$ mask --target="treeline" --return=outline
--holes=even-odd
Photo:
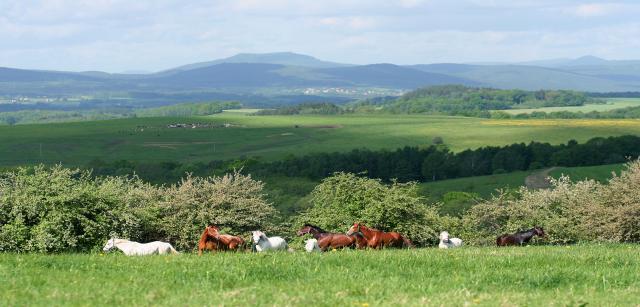
[[[37,123],[48,123],[71,122],[84,121],[105,120],[131,117],[133,113],[128,109],[117,109],[96,110],[70,111],[38,110],[28,110],[8,112],[0,112],[0,125],[32,124]]]
[[[584,119],[615,119],[636,118],[640,118],[640,107],[625,107],[627,108],[622,108],[605,111],[577,112],[573,111],[567,111],[549,112],[535,111],[530,113],[512,114],[500,111],[494,112],[491,113],[491,118],[496,119]]]
[[[338,171],[364,173],[370,177],[390,181],[397,178],[400,182],[417,181],[428,181],[502,173],[556,166],[589,166],[625,162],[628,157],[635,158],[640,156],[640,136],[620,136],[620,137],[594,138],[581,145],[572,139],[567,144],[553,145],[546,143],[532,142],[528,144],[518,143],[500,147],[491,146],[454,153],[440,146],[431,146],[426,148],[406,147],[393,151],[360,149],[345,153],[319,153],[296,157],[292,156],[282,160],[268,163],[248,163],[247,171],[257,174],[278,174],[295,177],[306,177],[316,179],[325,178]]]
[[[38,110],[29,110],[9,112],[0,112],[0,125],[32,124],[37,123],[73,122],[82,121],[105,120],[123,118],[148,117],[178,117],[201,116],[216,114],[228,109],[239,109],[242,105],[238,102],[203,102],[199,103],[185,103],[161,107],[144,109],[120,108],[112,108],[74,111]]]
[[[636,91],[635,92],[629,91],[627,92],[593,92],[587,93],[588,96],[596,98],[640,98],[640,92]]]
[[[378,100],[372,101],[368,100],[360,101],[349,106],[356,111],[370,111],[374,110],[399,114],[411,114],[416,113],[486,117],[490,117],[489,110],[503,110],[517,108],[559,107],[570,106],[581,106],[587,103],[598,103],[599,100],[592,98],[581,92],[561,90],[543,90],[535,91],[513,90],[503,90],[487,88],[466,87],[461,85],[447,85],[443,86],[435,86],[419,89],[405,94],[394,100]]]
[[[292,106],[288,106],[275,109],[263,109],[253,114],[255,115],[298,115],[309,114],[330,115],[334,115],[343,114],[350,111],[331,103],[305,103]]]
[[[275,176],[304,177],[316,180],[328,177],[337,172],[362,173],[371,178],[379,178],[386,182],[396,179],[401,182],[416,181],[424,182],[455,178],[494,174],[556,166],[589,166],[625,162],[629,158],[640,157],[640,137],[634,136],[618,136],[620,137],[594,138],[581,145],[572,140],[566,144],[554,145],[547,143],[532,142],[528,144],[518,143],[505,146],[491,146],[474,149],[470,149],[455,153],[440,145],[431,146],[424,148],[408,146],[391,151],[387,150],[356,149],[349,152],[317,153],[301,156],[290,156],[278,161],[264,162],[251,158],[227,161],[219,161],[187,163],[174,162],[156,163],[133,162],[124,160],[112,162],[96,160],[85,166],[92,169],[95,175],[125,175],[135,173],[145,180],[158,183],[165,182],[176,182],[186,173],[202,176],[225,173],[237,169],[264,178]]]
[[[230,102],[215,102],[193,103],[185,103],[154,108],[136,110],[135,115],[139,117],[178,117],[201,116],[216,114],[228,109],[239,109],[242,105],[238,102],[228,101]]]

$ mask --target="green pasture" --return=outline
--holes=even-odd
[[[389,306],[629,306],[637,304],[640,296],[640,263],[636,260],[640,249],[638,245],[617,244],[613,245],[542,246],[504,248],[484,247],[465,247],[455,250],[426,249],[370,251],[339,251],[320,254],[307,254],[303,252],[262,254],[240,253],[206,254],[200,257],[193,254],[166,256],[129,257],[119,254],[75,254],[49,255],[0,253],[0,296],[6,306],[80,306],[93,305],[180,306]]]
[[[408,145],[414,146],[429,145],[434,137],[440,136],[451,149],[456,151],[490,145],[503,145],[519,142],[542,141],[557,144],[573,139],[581,142],[597,136],[613,136],[640,133],[640,120],[494,120],[474,118],[414,115],[283,116],[249,116],[241,112],[225,112],[221,114],[205,117],[181,118],[134,118],[102,121],[33,125],[0,126],[0,165],[8,166],[41,163],[62,163],[68,165],[82,165],[94,159],[110,161],[124,159],[134,161],[199,161],[224,160],[245,157],[257,157],[268,160],[314,152],[347,151],[356,148],[393,149]],[[212,123],[218,125],[231,124],[227,127],[205,128],[167,128],[171,123]]]
[[[608,165],[593,166],[583,167],[562,167],[554,168],[550,173],[550,177],[558,178],[562,175],[568,176],[575,181],[587,179],[592,179],[603,183],[607,182],[608,179],[612,178],[612,173],[620,174],[621,170],[623,170],[626,164],[610,164]]]
[[[581,112],[585,113],[594,111],[599,112],[607,111],[615,109],[640,106],[640,98],[608,98],[604,104],[587,104],[582,106],[568,107],[548,107],[538,108],[516,109],[504,110],[504,112],[515,115],[520,114],[527,114],[535,112],[548,112],[546,113],[555,112],[567,111],[572,112]]]

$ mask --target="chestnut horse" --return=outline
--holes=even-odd
[[[207,226],[203,232],[200,239],[198,243],[198,255],[202,255],[202,251],[208,250],[212,252],[218,250],[219,246],[218,239],[214,238],[216,237],[211,237],[209,233],[209,226]]]
[[[351,235],[355,233],[360,233],[367,241],[367,246],[371,248],[377,249],[389,247],[395,247],[399,248],[406,247],[414,247],[409,239],[405,238],[400,234],[396,232],[385,232],[370,228],[367,227],[358,223],[354,223],[347,233],[347,235]]]
[[[318,241],[318,245],[321,250],[325,251],[330,248],[336,249],[343,248],[350,248],[355,247],[359,249],[365,248],[367,244],[366,240],[360,233],[355,233],[351,235],[347,235],[339,233],[330,233],[319,227],[309,224],[305,224],[297,233],[298,236],[302,236],[306,234],[310,234]]]
[[[521,231],[514,234],[507,234],[497,237],[496,242],[497,246],[522,245],[527,243],[531,240],[533,236],[538,235],[536,236],[544,237],[545,235],[543,228],[538,226],[536,226],[529,230],[525,231]]]
[[[229,235],[219,233],[219,227],[212,225],[206,227],[202,235],[198,245],[198,252],[200,256],[203,250],[208,250],[212,251],[221,250],[225,251],[228,250],[238,250],[240,248],[245,246],[245,241],[240,237]]]
[[[241,237],[232,235],[222,234],[219,233],[219,227],[212,225],[206,228],[210,236],[218,240],[218,244],[222,250],[237,250],[240,248],[245,246],[245,241]]]

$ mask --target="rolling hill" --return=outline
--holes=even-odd
[[[565,59],[515,64],[436,64],[402,65],[386,64],[352,65],[323,61],[310,56],[286,52],[262,54],[241,54],[223,59],[186,65],[151,74],[114,74],[96,71],[80,72],[45,71],[8,68],[0,68],[0,100],[15,97],[93,97],[89,104],[99,106],[128,105],[134,107],[141,107],[207,99],[227,99],[232,96],[250,105],[262,100],[261,106],[278,104],[274,97],[286,104],[314,100],[342,101],[357,98],[396,95],[415,88],[433,85],[452,84],[509,89],[537,90],[542,89],[568,89],[593,92],[607,92],[640,91],[640,61],[611,61],[594,57],[586,57],[570,60]],[[148,100],[141,97],[155,97]]]

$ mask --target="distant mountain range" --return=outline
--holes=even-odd
[[[67,72],[0,68],[0,96],[33,95],[92,95],[96,93],[154,93],[161,96],[178,93],[182,95],[188,92],[207,93],[246,94],[250,95],[270,93],[277,95],[303,95],[302,88],[371,88],[397,90],[409,90],[430,85],[457,84],[505,89],[517,88],[526,90],[549,89],[567,89],[594,92],[640,91],[640,60],[615,61],[589,56],[572,59],[560,59],[519,63],[467,64],[431,64],[409,65],[380,64],[356,65],[323,61],[307,55],[284,52],[280,53],[254,54],[243,53],[223,59],[186,65],[154,73],[113,74],[101,72]]]

